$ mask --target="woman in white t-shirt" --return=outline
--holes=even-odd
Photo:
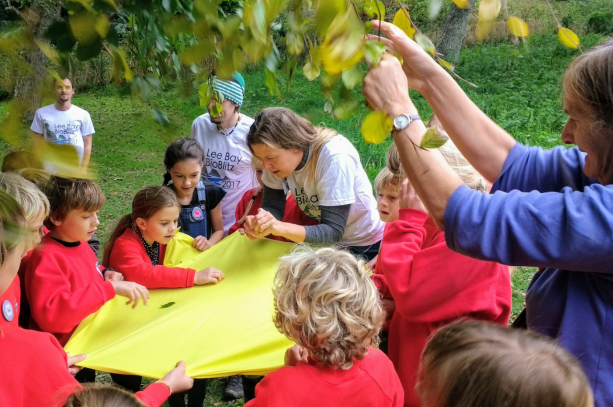
[[[350,141],[333,130],[314,126],[308,121],[287,108],[266,108],[258,114],[247,136],[247,142],[254,155],[263,162],[264,173],[262,177],[264,188],[262,207],[257,215],[247,217],[244,227],[248,237],[259,238],[271,234],[284,237],[295,242],[331,245],[340,244],[355,254],[371,259],[377,254],[382,236],[384,225],[379,218],[376,201],[368,178],[361,164],[359,154]],[[297,204],[307,216],[320,221],[319,225],[303,226],[282,222],[285,206],[285,193],[287,189],[291,192]]]

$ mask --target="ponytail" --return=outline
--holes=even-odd
[[[159,211],[167,207],[181,207],[174,192],[166,186],[153,186],[147,186],[138,191],[132,202],[132,212],[122,217],[116,226],[110,238],[106,244],[103,257],[103,264],[108,267],[110,263],[111,254],[116,241],[125,231],[125,230],[134,226],[134,221],[139,218],[146,220],[150,218]]]
[[[103,260],[102,264],[108,267],[110,262],[111,253],[115,243],[119,237],[123,234],[126,229],[132,228],[133,224],[132,213],[123,216],[116,225],[114,230],[110,238],[106,243],[103,256]]]

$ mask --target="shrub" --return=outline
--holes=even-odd
[[[592,33],[596,33],[606,35],[613,34],[613,12],[593,12],[589,17],[587,24],[587,31]]]

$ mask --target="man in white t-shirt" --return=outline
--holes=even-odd
[[[75,92],[70,79],[66,78],[62,82],[56,81],[55,86],[56,103],[38,109],[35,114],[31,129],[34,134],[34,147],[41,146],[43,140],[55,144],[74,145],[82,171],[87,171],[90,159],[92,147],[92,136],[95,132],[91,118],[88,112],[72,104],[72,98]],[[45,163],[45,168],[52,173],[57,172],[53,164]],[[41,157],[44,161],[45,157]]]
[[[235,72],[230,80],[224,81],[214,77],[213,86],[215,90],[223,95],[222,112],[218,117],[211,117],[210,113],[214,100],[208,106],[209,113],[203,114],[194,120],[191,130],[191,137],[197,140],[204,148],[206,160],[205,165],[206,178],[225,190],[226,194],[221,203],[225,234],[235,222],[235,209],[243,194],[258,185],[256,175],[251,165],[252,155],[246,142],[246,137],[254,120],[240,112],[245,92],[245,83],[243,78],[239,73]]]

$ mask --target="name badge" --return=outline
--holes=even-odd
[[[199,207],[194,207],[192,210],[192,217],[194,221],[200,221],[204,219],[204,214],[201,208]]]
[[[13,321],[14,315],[13,307],[10,301],[6,300],[5,300],[2,305],[2,312],[5,319],[9,322]]]

